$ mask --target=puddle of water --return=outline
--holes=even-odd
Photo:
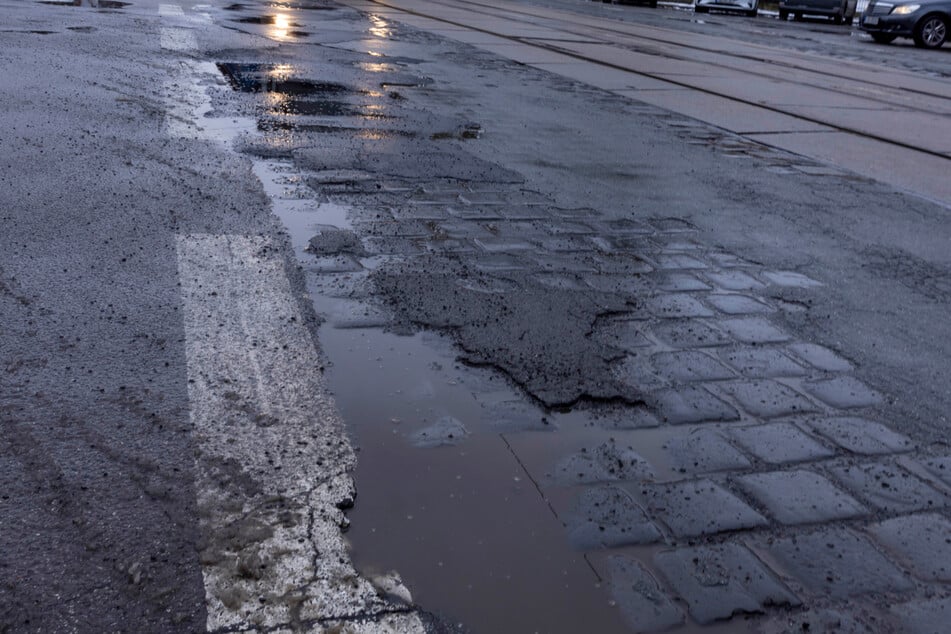
[[[75,7],[86,6],[94,8],[111,9],[120,9],[130,5],[132,3],[113,0],[65,0],[61,1],[57,0],[36,0],[41,4],[56,6],[73,6]]]
[[[253,164],[253,172],[261,182],[267,195],[271,199],[273,213],[280,218],[288,232],[297,257],[303,261],[313,260],[313,256],[306,252],[309,239],[323,228],[352,229],[352,224],[349,219],[349,207],[329,202],[318,203],[313,198],[313,192],[305,184],[297,171],[290,162],[257,160]]]
[[[222,62],[215,65],[234,90],[248,93],[273,92],[295,97],[319,96],[348,94],[357,92],[343,84],[331,82],[323,82],[292,77],[298,71],[294,66],[286,64],[244,63],[228,63]]]
[[[257,129],[262,132],[295,131],[323,134],[350,134],[358,138],[374,140],[381,140],[399,138],[414,138],[418,136],[416,132],[411,130],[378,129],[357,127],[337,126],[322,124],[311,124],[286,121],[279,121],[267,119],[261,119],[257,125]]]
[[[475,631],[622,632],[626,630],[602,582],[582,554],[571,549],[562,526],[500,434],[495,431],[475,395],[485,379],[456,364],[451,345],[433,335],[396,336],[375,329],[339,330],[325,325],[318,336],[331,365],[327,380],[358,448],[357,503],[348,513],[352,523],[348,534],[355,563],[367,575],[397,569],[419,604],[438,610],[451,621],[459,620]],[[413,444],[414,435],[448,417],[460,422],[470,433],[456,445],[419,448]],[[500,399],[521,400],[521,396],[503,384],[494,386]]]
[[[220,63],[216,66],[234,90],[247,93],[265,93],[264,103],[270,114],[283,115],[329,117],[360,117],[366,119],[378,119],[387,118],[378,104],[355,104],[345,101],[346,97],[356,95],[367,95],[366,91],[355,90],[341,83],[319,81],[294,77],[295,67],[284,64],[252,64]]]
[[[166,129],[169,135],[178,138],[203,139],[227,144],[243,133],[254,130],[255,124],[253,119],[236,117],[232,118],[211,118],[206,116],[214,109],[207,91],[209,82],[221,81],[215,65],[210,62],[188,63],[190,70],[183,78],[169,79],[163,86],[164,98],[167,111],[165,122]],[[163,45],[172,48],[180,44],[172,31],[162,30]]]

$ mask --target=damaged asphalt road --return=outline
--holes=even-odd
[[[406,24],[391,9],[302,0],[291,3],[72,5],[5,3],[2,58],[12,70],[3,98],[0,287],[3,427],[0,631],[791,631],[930,631],[949,610],[947,533],[951,459],[947,451],[947,209],[884,185]]]

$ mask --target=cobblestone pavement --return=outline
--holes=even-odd
[[[341,204],[346,216],[322,220],[302,257],[318,310],[337,329],[439,330],[456,340],[461,361],[502,375],[525,393],[527,402],[491,404],[498,417],[521,421],[502,435],[565,530],[565,541],[583,550],[633,631],[654,631],[710,625],[723,620],[759,631],[943,631],[951,613],[951,544],[947,509],[951,492],[951,456],[944,445],[917,443],[882,414],[887,397],[856,378],[854,363],[838,352],[793,334],[784,324],[809,308],[811,294],[827,283],[798,271],[773,269],[716,245],[707,234],[674,214],[628,213],[563,204],[557,193],[538,191],[524,174],[466,153],[465,143],[478,143],[482,125],[408,106],[427,83],[417,76],[351,95],[322,95],[309,131],[299,123],[282,127],[265,90],[230,108],[258,108],[258,129],[243,146],[264,167],[265,183],[278,200],[311,203],[313,214]],[[792,173],[846,179],[848,175],[645,108],[686,144],[714,146],[724,161],[739,154],[778,176]],[[544,429],[546,412],[582,408],[593,421],[582,436]],[[238,90],[254,72],[232,50],[222,70]],[[419,32],[374,22],[394,39],[422,48],[438,43]],[[459,440],[467,431],[451,424],[432,431]],[[283,81],[314,82],[283,67]],[[404,73],[414,62],[392,63],[385,72]],[[505,65],[474,55],[490,73]],[[356,53],[337,63],[368,63]],[[385,120],[365,116],[376,109],[389,113]],[[337,107],[329,126],[327,104]]]
[[[945,515],[951,483],[951,458],[939,447],[920,446],[874,416],[882,396],[851,375],[851,363],[827,348],[792,337],[770,317],[789,308],[769,293],[778,288],[808,289],[820,283],[797,272],[765,270],[739,256],[703,245],[703,236],[685,224],[665,218],[646,222],[592,219],[591,210],[555,210],[544,204],[520,204],[528,195],[520,188],[447,187],[431,182],[421,187],[391,189],[391,216],[356,226],[368,233],[400,234],[396,248],[378,252],[367,239],[371,255],[399,255],[402,262],[424,260],[423,269],[443,270],[463,256],[471,268],[461,280],[487,294],[549,289],[583,295],[604,285],[627,286],[626,308],[599,315],[587,336],[614,351],[608,359],[618,381],[642,396],[643,404],[630,403],[635,411],[609,415],[613,429],[571,455],[528,466],[544,494],[554,487],[585,485],[570,508],[557,509],[569,532],[591,550],[600,573],[611,580],[613,596],[638,631],[656,631],[693,619],[702,625],[749,611],[774,615],[764,626],[778,631],[841,623],[844,631],[940,631],[950,608],[946,584],[951,578],[950,527]],[[562,444],[550,436],[525,433],[509,437],[516,449],[525,444]],[[639,447],[661,436],[663,443],[650,457],[640,456]],[[626,546],[661,545],[651,556],[626,551]],[[781,609],[800,606],[811,608],[804,612]]]

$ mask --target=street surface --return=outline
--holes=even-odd
[[[877,45],[847,26],[743,17],[569,0],[303,0],[233,3],[0,0],[0,158],[0,565],[1,632],[944,632],[951,617],[951,452],[948,448],[951,270],[951,92],[948,51]]]

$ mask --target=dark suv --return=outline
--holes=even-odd
[[[891,42],[898,37],[912,37],[916,45],[925,48],[939,48],[948,39],[948,31],[951,26],[951,0],[871,0],[859,19],[859,27],[870,34],[875,42],[886,44]]]
[[[856,10],[856,0],[780,0],[778,6],[779,20],[786,20],[790,14],[797,20],[802,19],[803,15],[819,15],[829,17],[835,24],[851,24]]]

